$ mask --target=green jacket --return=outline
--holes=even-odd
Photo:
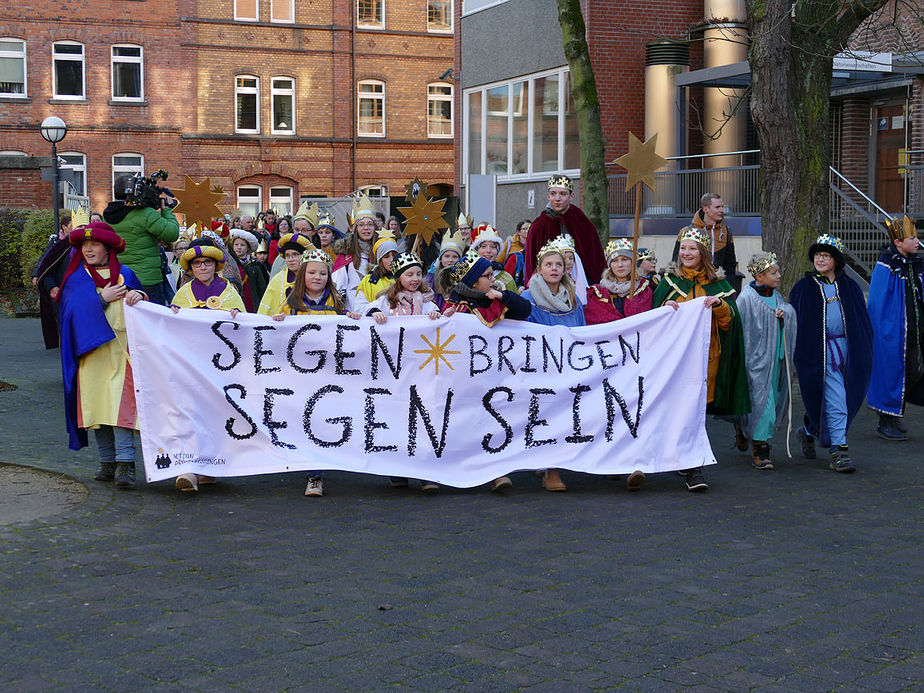
[[[170,208],[159,210],[148,207],[126,207],[121,201],[115,201],[109,204],[103,214],[104,220],[126,241],[126,250],[119,255],[120,262],[133,270],[143,286],[159,285],[164,279],[162,272],[158,241],[171,243],[177,240],[179,233],[179,224]]]

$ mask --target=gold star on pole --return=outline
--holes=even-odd
[[[405,218],[405,235],[410,236],[416,236],[423,243],[430,244],[434,234],[438,235],[441,229],[449,227],[443,217],[443,209],[446,199],[434,200],[427,198],[425,194],[418,194],[411,207],[399,207],[398,209]]]
[[[185,214],[187,227],[195,222],[203,228],[211,228],[210,224],[213,219],[224,216],[217,206],[217,203],[225,197],[224,192],[210,189],[210,178],[205,178],[203,182],[197,184],[189,176],[185,176],[185,188],[174,191],[179,203],[173,212]]]
[[[627,170],[626,187],[627,191],[639,182],[644,183],[649,189],[654,190],[654,172],[666,164],[666,160],[655,152],[657,141],[657,133],[643,143],[633,134],[629,132],[629,152],[616,160],[616,163]]]
[[[406,201],[412,205],[420,193],[426,194],[429,184],[420,181],[419,177],[415,176],[414,180],[405,186],[406,192]]]
[[[451,335],[446,341],[441,343],[440,338],[440,328],[437,326],[435,343],[431,342],[426,336],[420,335],[421,339],[431,348],[425,349],[414,350],[414,353],[421,354],[428,354],[428,358],[420,365],[419,370],[423,370],[432,360],[435,367],[435,375],[439,374],[439,363],[441,359],[450,370],[455,370],[446,358],[445,354],[460,354],[461,352],[457,350],[449,350],[445,348],[452,342],[456,335]]]

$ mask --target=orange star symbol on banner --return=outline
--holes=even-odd
[[[410,207],[399,207],[398,209],[405,218],[405,232],[407,236],[417,236],[422,243],[430,244],[434,234],[439,234],[440,230],[449,226],[444,219],[443,207],[446,199],[434,200],[427,198],[425,194],[419,194]]]
[[[422,370],[432,361],[435,367],[435,375],[438,375],[439,371],[440,360],[442,360],[450,370],[454,370],[453,366],[446,358],[446,354],[461,354],[460,350],[450,350],[446,348],[457,337],[454,333],[445,341],[441,343],[440,332],[440,328],[436,327],[436,333],[435,342],[431,342],[425,335],[419,335],[422,340],[429,346],[429,349],[422,349],[414,350],[414,353],[428,355],[428,358],[420,365],[419,370]]]
[[[656,153],[657,133],[643,143],[633,134],[629,132],[629,152],[616,160],[616,163],[627,170],[626,187],[627,191],[639,182],[644,183],[649,189],[654,190],[654,172],[666,164],[667,160]]]
[[[202,183],[196,183],[189,176],[185,176],[185,187],[174,191],[176,197],[179,201],[178,206],[172,211],[184,214],[186,218],[186,224],[190,225],[194,222],[199,224],[203,228],[211,228],[211,220],[223,216],[217,205],[225,196],[223,191],[210,189],[210,178],[205,178]]]

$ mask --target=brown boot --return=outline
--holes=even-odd
[[[566,486],[561,479],[558,469],[546,469],[543,478],[543,486],[545,490],[554,492],[566,490]]]
[[[748,447],[748,440],[743,431],[739,423],[735,421],[734,425],[735,435],[735,444],[738,450],[743,451],[747,451]]]
[[[755,441],[752,441],[752,463],[755,468],[759,470],[773,470],[773,464],[770,458],[770,444],[766,441]]]

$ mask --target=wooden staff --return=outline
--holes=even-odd
[[[635,287],[637,275],[637,259],[639,232],[640,216],[642,196],[642,188],[641,183],[636,183],[635,188],[636,192],[633,239],[632,260],[630,283],[630,296],[635,291]]]

